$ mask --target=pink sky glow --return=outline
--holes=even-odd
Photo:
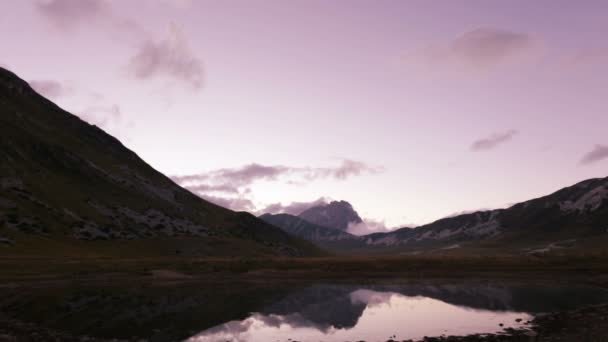
[[[348,200],[362,216],[390,227],[425,223],[463,210],[500,207],[542,195],[587,178],[607,176],[608,164],[608,19],[608,1],[522,0],[505,1],[289,0],[200,0],[9,0],[0,2],[0,63],[31,83],[34,88],[69,111],[115,135],[150,164],[203,197],[238,210],[258,212],[330,198]]]

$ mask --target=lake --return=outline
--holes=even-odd
[[[210,283],[190,282],[81,284],[75,283],[47,286],[9,287],[2,290],[8,294],[0,299],[0,311],[3,317],[34,324],[42,328],[66,333],[70,336],[86,336],[111,339],[115,338],[132,340],[205,342],[230,341],[248,342],[259,341],[377,341],[419,339],[425,336],[458,335],[499,332],[506,328],[524,327],[534,314],[572,309],[593,304],[608,303],[608,291],[599,288],[552,282],[457,281],[435,280],[409,282],[402,279],[378,282],[320,283]]]

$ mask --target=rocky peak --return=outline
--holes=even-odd
[[[346,201],[332,201],[332,202],[310,208],[300,214],[299,217],[307,221],[321,226],[338,229],[343,231],[347,231],[349,223],[361,223],[362,220],[356,211],[355,211],[350,203]]]

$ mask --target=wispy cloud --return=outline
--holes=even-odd
[[[138,51],[131,59],[127,67],[128,73],[137,80],[146,80],[160,76],[163,76],[180,82],[189,86],[193,89],[197,90],[203,87],[204,79],[204,69],[202,60],[197,56],[190,47],[188,41],[183,33],[176,25],[172,24],[169,31],[169,36],[160,40],[146,39],[141,45]]]
[[[271,165],[271,166],[254,163],[237,168],[225,168],[198,174],[172,176],[172,179],[179,184],[209,182],[212,184],[229,184],[235,187],[240,187],[247,186],[257,181],[263,180],[270,181],[278,180],[280,178],[287,182],[294,181],[298,182],[307,181],[313,181],[319,179],[329,179],[344,180],[350,177],[361,175],[365,173],[373,174],[382,172],[384,168],[371,166],[363,162],[346,159],[342,159],[340,164],[334,167],[295,167],[280,165]]]
[[[118,39],[130,38],[139,39],[147,35],[145,31],[136,21],[126,18],[114,10],[110,1],[104,0],[40,0],[35,3],[38,12],[53,24],[57,28],[63,31],[68,31],[73,30],[80,26],[102,26],[109,33]]]
[[[511,140],[518,134],[518,130],[509,130],[505,132],[496,133],[488,137],[477,140],[473,142],[470,148],[473,151],[482,151],[489,150],[493,149],[502,144]]]
[[[84,120],[90,123],[98,126],[102,128],[107,128],[111,124],[122,119],[123,115],[120,106],[115,104],[108,106],[92,106],[87,108],[79,113],[79,116]]]
[[[328,168],[305,168],[293,169],[291,170],[297,173],[302,173],[306,179],[313,180],[323,178],[333,178],[339,180],[344,180],[350,177],[361,175],[365,173],[374,174],[379,173],[384,171],[384,168],[380,166],[371,166],[363,162],[347,159],[342,159],[341,163],[338,167]]]
[[[539,55],[541,43],[538,39],[528,34],[493,28],[479,28],[462,34],[449,43],[442,46],[429,46],[425,48],[415,50],[403,56],[403,63],[415,66],[426,66],[433,69],[450,69],[457,71],[487,70],[491,68],[512,63],[528,61]]]
[[[30,86],[40,94],[46,97],[51,99],[55,99],[70,93],[70,89],[61,83],[57,81],[51,80],[33,80],[28,82]]]
[[[113,7],[113,2],[105,0],[39,0],[35,5],[39,13],[49,20],[56,28],[66,32],[71,32],[82,27],[97,27],[111,36],[113,40],[125,40],[137,48],[126,63],[126,73],[134,79],[146,81],[163,77],[170,82],[165,87],[171,86],[176,83],[187,85],[190,89],[199,90],[204,86],[204,65],[202,60],[192,49],[186,36],[176,24],[171,23],[167,37],[155,38],[141,26],[137,21],[127,17]],[[191,6],[193,2],[186,0],[167,0],[163,2],[173,7],[185,9]],[[155,2],[155,6],[161,3]]]
[[[128,140],[128,131],[134,127],[135,123],[126,118],[120,106],[116,104],[96,104],[98,105],[93,105],[75,113],[82,119],[92,125],[95,125],[117,137]]]
[[[275,181],[290,185],[297,184],[306,184],[317,180],[330,179],[343,181],[351,177],[382,172],[384,168],[371,166],[363,162],[346,159],[341,159],[339,165],[332,167],[296,167],[281,165],[263,165],[255,163],[236,168],[225,168],[197,174],[170,176],[176,183],[196,194],[217,204],[227,204],[232,209],[239,210],[249,210],[254,211],[253,200],[254,195],[251,188],[254,183],[262,181]],[[284,205],[279,203],[261,206],[261,211],[277,213],[282,212],[294,213],[300,210],[302,211],[316,204],[323,203],[326,199],[322,198],[312,203],[298,202]],[[252,205],[246,208],[242,199],[247,199]],[[233,205],[238,204],[238,209]]]
[[[277,203],[271,204],[267,206],[262,209],[258,210],[258,214],[262,214],[266,213],[277,214],[283,213],[297,216],[306,210],[316,206],[328,204],[330,201],[330,199],[326,197],[321,197],[316,200],[308,202],[292,202],[287,204]]]
[[[580,162],[580,164],[582,164],[586,165],[598,162],[602,160],[608,159],[608,146],[597,144],[599,145],[595,145],[593,149],[585,154],[582,158]]]
[[[574,69],[579,67],[594,66],[599,65],[608,66],[608,47],[598,47],[592,48],[583,49],[566,54],[561,58],[559,60],[559,65],[568,69]]]
[[[79,23],[84,20],[90,20],[109,13],[110,9],[106,1],[102,0],[52,0],[48,1],[38,1],[36,4],[37,9],[45,16],[52,21],[58,26],[62,28],[68,28]]]
[[[181,184],[195,182],[210,182],[214,184],[220,184],[229,185],[233,187],[240,187],[247,186],[258,180],[275,180],[280,176],[291,172],[292,168],[284,166],[267,166],[253,163],[239,168],[225,168],[203,173],[190,175],[174,176],[172,178],[176,183]]]
[[[207,194],[199,194],[200,197],[210,202],[223,207],[228,208],[235,211],[246,211],[251,212],[255,210],[255,206],[253,202],[249,199],[242,197],[227,197],[215,196]]]

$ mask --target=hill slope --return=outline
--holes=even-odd
[[[155,255],[168,252],[207,255],[258,254],[303,255],[317,250],[308,243],[295,238],[247,213],[236,213],[203,200],[177,185],[168,178],[155,170],[117,140],[100,129],[63,110],[38,94],[25,82],[9,71],[0,68],[0,253],[61,253],[75,248],[74,253],[93,250],[103,244],[81,243],[85,241],[138,241],[143,239],[159,241],[148,253]]]
[[[590,179],[560,190],[550,195],[516,204],[509,208],[471,213],[442,219],[426,225],[415,228],[403,228],[393,232],[367,235],[365,242],[368,247],[385,249],[390,247],[402,250],[419,251],[437,249],[441,250],[458,249],[462,247],[484,246],[494,250],[507,249],[524,253],[541,253],[559,250],[565,251],[581,245],[592,246],[594,241],[598,242],[605,241],[608,235],[608,178]]]

